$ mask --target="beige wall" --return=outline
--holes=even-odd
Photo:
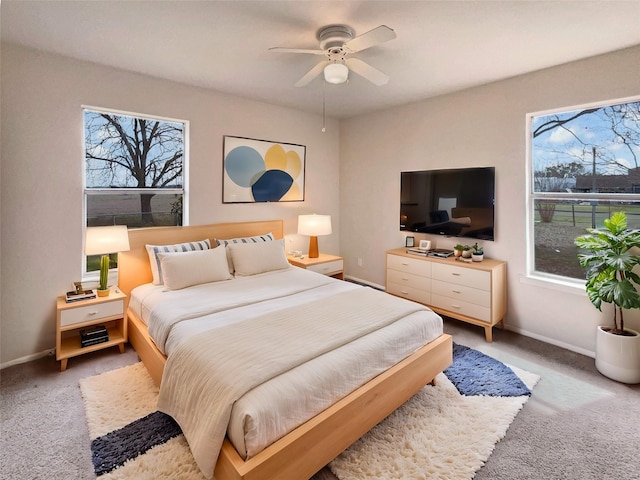
[[[345,256],[347,275],[384,286],[385,250],[403,245],[404,235],[398,230],[399,174],[401,170],[488,165],[497,167],[497,241],[486,245],[486,255],[508,261],[509,314],[508,328],[588,354],[594,348],[594,326],[604,321],[579,289],[553,288],[526,280],[525,113],[640,94],[640,47],[634,48],[341,122],[330,121],[326,134],[321,133],[322,118],[310,114],[2,44],[2,148],[1,235],[2,289],[0,364],[5,365],[34,356],[54,347],[54,298],[68,289],[81,273],[82,177],[82,104],[190,120],[190,207],[192,224],[284,217],[286,233],[291,234],[288,248],[306,248],[306,239],[294,235],[298,213],[330,213],[334,219],[334,235],[320,238],[320,250]],[[221,166],[222,136],[226,134],[298,143],[307,145],[306,201],[302,203],[239,205],[221,205]],[[640,328],[640,311],[626,317],[631,327]],[[433,237],[439,247],[451,247],[455,240]]]
[[[594,351],[595,325],[610,321],[609,311],[604,318],[591,306],[581,288],[552,288],[526,280],[526,208],[525,185],[526,155],[525,144],[526,134],[525,115],[529,112],[640,95],[640,46],[614,53],[541,71],[535,73],[341,122],[340,167],[341,195],[341,254],[345,257],[346,273],[376,284],[385,285],[385,250],[404,245],[404,236],[398,228],[400,172],[404,170],[474,166],[496,166],[496,242],[485,242],[485,255],[508,261],[508,328],[585,353]],[[456,240],[431,235],[438,247],[451,248]],[[630,326],[640,327],[639,311],[625,317]],[[362,267],[358,267],[357,258],[362,258]]]
[[[82,104],[189,121],[190,224],[280,218],[285,219],[285,233],[289,234],[287,249],[307,249],[309,239],[295,235],[298,214],[313,212],[333,215],[334,235],[319,238],[321,251],[339,254],[339,142],[338,121],[329,120],[326,133],[321,132],[323,118],[293,110],[52,55],[2,44],[2,109],[1,128],[2,164],[1,215],[2,225],[1,252],[2,270],[1,342],[0,363],[4,366],[36,355],[55,347],[55,297],[70,289],[74,280],[80,279],[82,254],[82,161]],[[304,203],[222,205],[222,135],[234,135],[306,145],[306,193]]]

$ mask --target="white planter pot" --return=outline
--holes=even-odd
[[[635,334],[631,336],[614,335],[609,333],[600,326],[597,327],[596,348],[596,367],[599,372],[612,379],[623,383],[632,384],[640,383],[640,333],[631,329],[625,328],[625,331]]]
[[[479,262],[483,261],[483,254],[474,254],[476,253],[472,254],[472,260],[475,262]]]

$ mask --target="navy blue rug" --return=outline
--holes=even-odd
[[[163,413],[156,411],[125,426],[94,439],[91,444],[92,457],[96,475],[100,476],[109,473],[122,466],[127,462],[141,456],[154,447],[160,445],[181,434],[180,428],[171,417]],[[443,372],[460,393],[465,396],[481,396],[510,397],[529,396],[532,392],[510,368],[497,360],[474,349],[453,343],[453,364]]]
[[[531,392],[518,376],[507,366],[499,361],[474,349],[454,343],[453,348],[453,364],[443,372],[462,395],[471,396],[481,395],[486,396],[513,397],[525,395],[530,396]]]
[[[163,444],[182,433],[180,428],[173,418],[161,412],[156,411],[127,425],[122,428],[108,433],[93,440],[91,444],[92,458],[95,472],[98,477],[123,465],[128,460],[143,454],[155,446]]]

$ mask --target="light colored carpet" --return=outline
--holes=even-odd
[[[527,400],[528,396],[512,397],[462,396],[444,374],[439,374],[436,388],[428,385],[397,411],[382,422],[331,464],[331,469],[341,479],[383,479],[387,480],[404,478],[463,479],[472,477],[488,458],[497,442],[503,437],[510,423]],[[123,427],[154,411],[158,392],[141,363],[80,380],[80,385],[85,404],[91,440]],[[100,480],[129,479],[178,478],[188,480],[200,480],[204,478],[196,467],[183,436],[180,435],[126,462],[123,466],[101,476]],[[512,367],[530,389],[539,380],[538,376]]]
[[[445,332],[453,335],[454,341],[474,348],[502,361],[542,376],[531,397],[509,427],[504,438],[496,444],[493,452],[483,467],[474,475],[474,480],[534,480],[547,479],[578,480],[637,480],[640,469],[638,450],[638,426],[640,422],[640,385],[619,384],[601,375],[595,368],[593,359],[507,330],[495,329],[493,343],[485,343],[483,328],[445,318]],[[139,362],[135,353],[128,344],[123,355],[114,347],[71,359],[67,370],[62,372],[53,355],[0,370],[0,478],[15,480],[90,480],[94,478],[85,411],[78,380]],[[313,480],[337,480],[326,467],[314,476]]]

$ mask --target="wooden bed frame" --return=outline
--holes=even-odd
[[[229,441],[225,440],[214,471],[216,480],[304,480],[308,479],[428,383],[435,383],[435,377],[452,363],[452,337],[444,334],[376,377],[248,460],[243,460]],[[266,234],[272,232],[277,239],[284,236],[282,220],[177,227],[163,227],[129,230],[130,251],[119,253],[119,288],[128,296],[134,287],[151,282],[152,276],[145,244],[160,245],[202,240],[208,237],[215,246],[214,240]],[[156,384],[160,385],[166,358],[156,347],[148,334],[146,325],[127,308],[128,338]]]

